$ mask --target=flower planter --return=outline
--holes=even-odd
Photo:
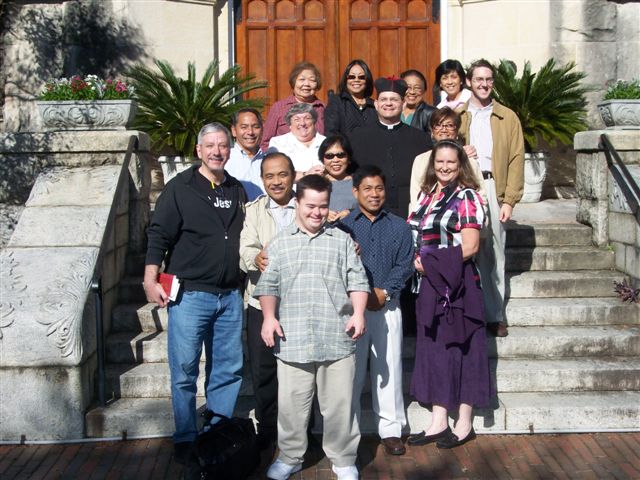
[[[534,203],[539,202],[541,197],[543,184],[546,177],[547,163],[549,156],[548,152],[534,152],[532,153],[525,153],[524,168],[524,192],[520,203]]]
[[[165,185],[176,175],[189,168],[194,164],[199,164],[200,160],[198,159],[190,160],[180,156],[163,155],[158,157],[158,161],[162,169]]]
[[[89,101],[36,101],[45,129],[50,130],[125,130],[133,121],[137,108],[136,102],[132,100],[93,100]]]
[[[640,100],[630,100],[608,100],[598,104],[598,107],[601,117],[607,128],[640,129]]]

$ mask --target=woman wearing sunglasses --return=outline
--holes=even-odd
[[[324,176],[332,182],[332,190],[330,200],[328,222],[334,222],[343,218],[348,215],[350,211],[354,206],[355,202],[352,191],[352,179],[351,172],[355,169],[351,160],[352,156],[352,149],[347,137],[339,133],[328,136],[323,141],[318,150],[319,160],[323,163],[325,170]]]
[[[343,73],[338,88],[338,93],[329,92],[329,98],[325,113],[325,132],[329,135],[333,133],[341,133],[348,136],[355,128],[373,123],[377,120],[377,115],[371,95],[373,91],[373,78],[368,66],[364,61],[357,59],[349,63]]]

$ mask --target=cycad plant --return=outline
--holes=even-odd
[[[217,81],[219,65],[216,60],[209,64],[200,80],[196,80],[196,68],[194,63],[188,62],[186,78],[177,77],[169,62],[155,59],[156,70],[140,64],[133,66],[127,73],[136,89],[136,96],[139,106],[134,127],[149,134],[154,149],[160,150],[168,146],[184,157],[190,159],[194,158],[198,132],[204,124],[216,121],[228,126],[233,114],[243,108],[251,107],[260,109],[264,104],[264,99],[242,99],[243,95],[252,90],[266,87],[266,82],[254,80],[255,76],[251,74],[241,75],[239,66],[235,65],[220,75]]]
[[[566,145],[572,144],[575,133],[587,129],[586,94],[592,89],[582,84],[587,74],[574,70],[576,64],[572,62],[562,66],[556,66],[555,59],[550,59],[537,73],[532,73],[530,62],[525,63],[521,77],[517,78],[517,69],[514,62],[502,59],[497,67],[493,89],[497,101],[514,111],[520,119],[523,130],[526,152],[530,153],[536,149],[540,137],[552,146],[558,141]]]

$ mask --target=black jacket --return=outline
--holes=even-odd
[[[159,265],[165,260],[165,271],[176,275],[183,283],[185,289],[218,293],[240,287],[241,276],[239,265],[239,239],[244,220],[244,204],[246,200],[246,194],[240,182],[227,174],[222,187],[229,190],[236,206],[228,225],[224,224],[221,216],[217,213],[209,200],[201,195],[193,186],[195,172],[199,168],[198,164],[179,174],[168,183],[157,201],[151,224],[147,231],[148,241],[146,264]]]
[[[411,122],[411,126],[425,132],[431,137],[430,120],[432,113],[437,109],[433,106],[428,104],[423,101],[418,106],[415,111]]]
[[[360,108],[353,99],[349,93],[345,92],[338,95],[330,91],[328,102],[324,115],[325,135],[329,135],[333,133],[341,133],[348,136],[357,128],[362,126],[374,124],[377,120],[378,116],[372,98],[366,98],[366,104]]]
[[[410,195],[409,189],[412,165],[416,156],[431,149],[433,145],[430,137],[424,133],[403,123],[399,123],[391,129],[377,121],[373,126],[362,127],[355,130],[351,137],[351,141],[354,153],[354,160],[360,165],[371,164],[376,165],[384,172],[386,179],[386,199],[385,206],[393,213],[403,218],[407,218]]]

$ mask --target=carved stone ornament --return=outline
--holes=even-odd
[[[640,100],[608,100],[597,105],[603,121],[608,128],[640,129]]]
[[[79,359],[82,355],[82,316],[83,308],[90,285],[92,272],[96,261],[96,254],[88,253],[83,255],[69,265],[68,269],[64,274],[57,277],[49,293],[49,298],[43,302],[43,309],[51,315],[38,319],[38,322],[48,327],[46,334],[53,337],[56,345],[60,350],[63,358],[75,354]]]
[[[44,126],[49,130],[125,130],[132,122],[135,116],[137,108],[136,102],[132,100],[97,100],[93,101],[36,101]]]
[[[14,321],[16,308],[22,307],[22,300],[16,294],[25,290],[26,286],[21,275],[16,273],[16,268],[19,264],[14,257],[13,252],[5,252],[0,257],[0,270],[2,273],[4,286],[0,300],[0,342],[3,337],[2,330],[12,325]]]

